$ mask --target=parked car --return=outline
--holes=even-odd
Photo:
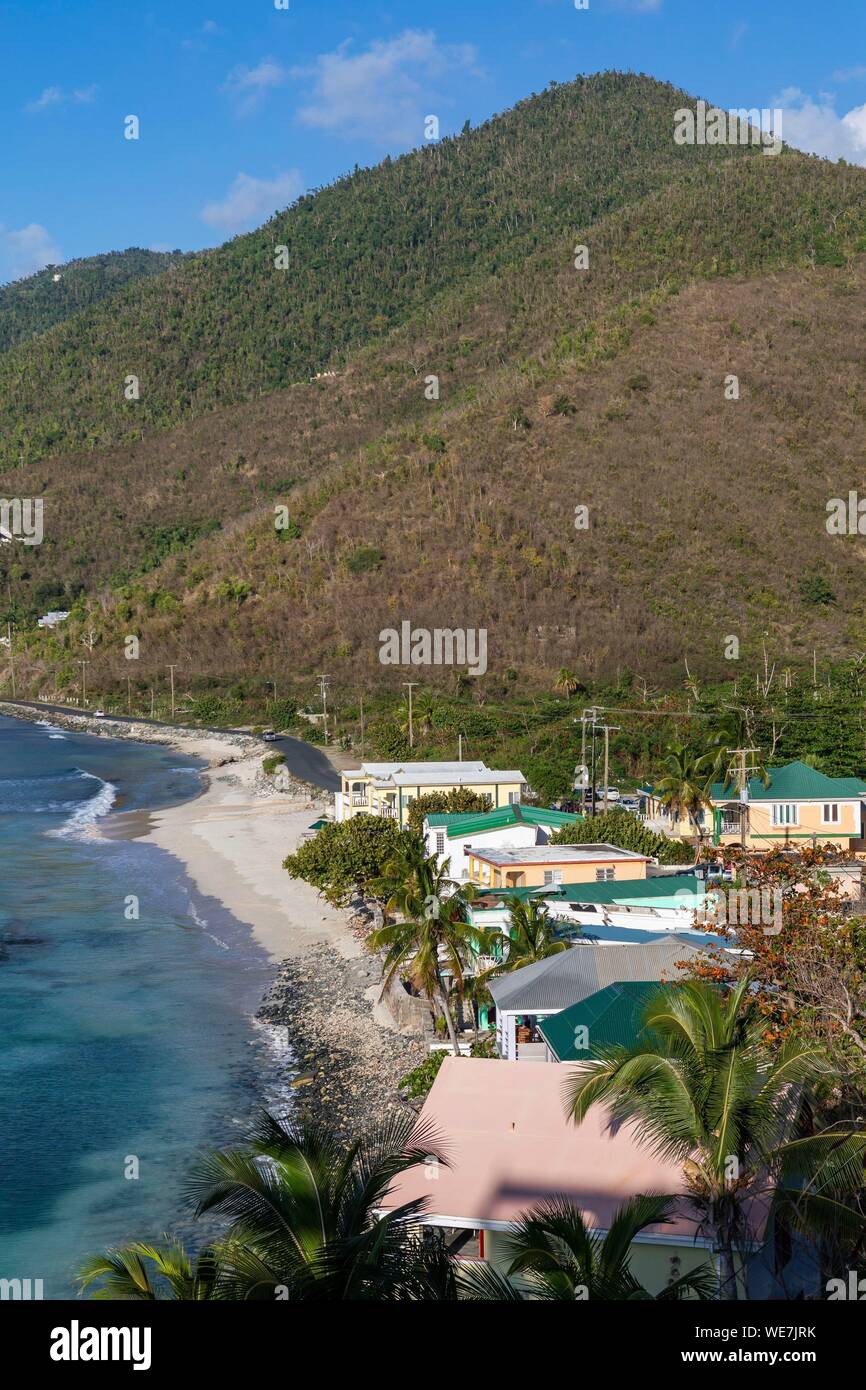
[[[623,796],[619,798],[618,807],[631,813],[640,814],[640,802],[639,798],[631,796]]]

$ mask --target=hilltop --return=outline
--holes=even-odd
[[[379,683],[377,632],[406,618],[419,625],[489,629],[492,690],[512,670],[537,683],[564,664],[593,681],[627,667],[653,678],[681,677],[683,658],[725,675],[723,637],[738,634],[744,657],[755,655],[766,632],[789,659],[841,654],[866,637],[859,539],[827,537],[825,503],[856,485],[862,400],[859,337],[866,301],[866,171],[786,152],[772,159],[746,148],[674,147],[671,112],[688,99],[651,79],[610,74],[551,89],[469,134],[351,177],[306,199],[253,234],[122,291],[0,358],[0,371],[31,399],[26,418],[5,396],[32,462],[3,476],[5,491],[41,496],[58,523],[40,548],[8,558],[16,617],[80,596],[72,626],[31,646],[34,673],[45,660],[63,685],[73,682],[77,623],[94,635],[93,665],[101,680],[126,680],[122,635],[142,637],[141,672],[181,659],[189,686],[229,684],[254,672],[302,677],[324,664],[339,682]],[[141,402],[122,403],[121,379],[144,342],[153,343]],[[68,395],[36,396],[40,359],[57,353]],[[280,238],[293,249],[294,282],[261,268]],[[290,528],[274,532],[274,506],[288,507]],[[574,247],[589,247],[589,269],[575,270]],[[739,377],[740,400],[725,399],[725,378]],[[120,406],[105,408],[107,383],[114,377]],[[575,507],[588,507],[589,529],[575,530]],[[431,374],[439,379],[439,400],[424,393]]]

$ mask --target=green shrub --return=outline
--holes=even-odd
[[[428,1095],[445,1058],[449,1054],[442,1049],[431,1053],[417,1066],[401,1078],[399,1085],[401,1090],[406,1090],[410,1098],[422,1098]]]
[[[281,765],[285,764],[286,760],[284,754],[276,753],[267,756],[263,759],[262,766],[266,775],[272,776]]]
[[[348,571],[354,575],[359,575],[379,568],[385,558],[384,552],[377,547],[369,545],[358,546],[347,558],[346,563]]]
[[[605,813],[562,828],[551,836],[551,844],[607,843],[632,852],[658,858],[661,864],[682,864],[691,862],[694,856],[693,851],[688,845],[648,829],[638,817],[622,809],[614,809]]]
[[[417,843],[416,837],[407,831],[400,831],[393,820],[378,816],[360,815],[349,820],[324,826],[316,836],[286,858],[283,866],[292,877],[303,879],[315,886],[326,900],[337,906],[346,905],[355,889],[367,890],[383,876],[386,864]]]

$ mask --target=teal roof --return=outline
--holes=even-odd
[[[800,761],[794,761],[784,766],[768,769],[769,785],[765,786],[761,778],[750,778],[749,783],[749,799],[753,801],[805,800],[818,800],[826,798],[857,797],[866,792],[866,782],[854,777],[830,777]],[[712,800],[719,801],[734,799],[739,796],[735,784],[713,783],[711,790]]]
[[[438,813],[427,816],[428,825],[433,828],[446,830],[448,838],[460,838],[470,834],[490,832],[517,824],[562,826],[574,824],[583,818],[578,815],[514,803],[486,812],[452,813]]]
[[[539,1021],[538,1028],[551,1050],[560,1062],[577,1062],[590,1060],[602,1048],[615,1045],[630,1048],[638,1041],[652,1041],[653,1034],[643,1026],[643,1015],[649,1001],[660,992],[672,988],[652,981],[638,982],[625,981],[612,984],[557,1014]],[[586,1039],[586,1047],[579,1047],[577,1043]],[[582,1036],[578,1032],[582,1027],[587,1031]]]
[[[703,880],[694,875],[661,875],[653,878],[526,888],[482,890],[476,894],[474,902],[477,907],[493,906],[499,900],[508,901],[513,898],[537,897],[569,903],[593,903],[631,905],[645,904],[660,907],[683,905],[684,895],[693,895],[696,908],[707,892]]]

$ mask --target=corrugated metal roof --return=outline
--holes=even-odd
[[[499,899],[509,902],[513,899],[531,896],[571,903],[610,904],[627,901],[633,903],[646,900],[650,906],[654,900],[682,897],[683,905],[698,908],[703,901],[706,890],[703,880],[694,875],[665,875],[644,879],[549,886],[543,888],[484,890],[475,895],[478,907],[491,906]]]
[[[559,1062],[584,1062],[597,1055],[600,1048],[616,1045],[631,1048],[638,1040],[651,1041],[652,1036],[644,1029],[643,1018],[647,1005],[665,987],[654,981],[618,981],[551,1017],[539,1022],[539,1030]],[[578,1036],[586,1038],[586,1047],[576,1046]],[[586,1029],[585,1035],[578,1035],[578,1029]]]
[[[529,1013],[561,1011],[614,983],[625,981],[660,981],[663,975],[676,976],[676,961],[692,959],[701,953],[698,947],[678,934],[667,934],[644,944],[626,945],[574,945],[564,952],[510,973],[491,979],[489,989],[498,1010]]]
[[[866,783],[860,779],[848,777],[842,778],[830,777],[800,761],[794,761],[784,766],[768,769],[770,781],[767,787],[760,778],[750,778],[749,783],[749,799],[753,801],[807,800],[844,797],[857,797],[866,792]],[[717,801],[738,798],[738,790],[734,784],[714,783],[711,789],[711,798]]]
[[[582,818],[577,815],[515,803],[485,812],[449,813],[433,813],[426,818],[430,828],[445,829],[449,838],[458,838],[471,834],[482,834],[517,824],[560,826],[574,824]]]

